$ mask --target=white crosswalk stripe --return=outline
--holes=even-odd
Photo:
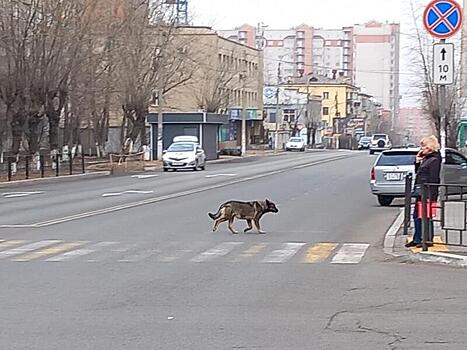
[[[44,240],[42,241],[41,241],[29,244],[15,248],[7,250],[0,252],[0,259],[13,257],[18,255],[27,253],[39,249],[54,245],[59,243],[63,241],[59,240]]]
[[[96,244],[89,248],[83,248],[70,251],[56,256],[45,260],[45,261],[50,262],[59,262],[72,260],[79,257],[85,256],[90,254],[101,250],[107,247],[118,244],[116,243],[118,242],[101,242]]]
[[[263,263],[282,263],[292,258],[302,247],[306,245],[306,243],[285,243],[283,249],[276,250],[271,253],[262,260]]]
[[[197,256],[191,259],[191,261],[196,262],[205,262],[213,260],[219,257],[225,256],[235,249],[235,248],[244,244],[243,242],[224,242],[213,248],[203,252]]]
[[[366,252],[369,247],[369,244],[344,244],[334,257],[331,262],[333,264],[359,264]]]

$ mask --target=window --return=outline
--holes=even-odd
[[[283,114],[283,118],[284,122],[294,122],[295,120],[295,110],[293,109],[284,109]]]
[[[467,161],[462,155],[452,152],[446,152],[446,164],[453,165],[462,165],[466,163],[467,163]]]
[[[329,98],[329,92],[323,92],[323,98],[324,100],[328,100]]]
[[[271,123],[275,123],[276,121],[276,112],[270,112],[269,115],[269,122]]]
[[[328,116],[329,114],[329,107],[323,107],[323,115]]]

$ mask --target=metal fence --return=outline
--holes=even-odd
[[[71,151],[65,154],[53,154],[25,155],[5,156],[0,162],[0,181],[11,181],[56,176],[71,175],[81,173],[85,173],[86,161],[84,154],[73,154]]]
[[[465,235],[467,232],[467,185],[457,184],[425,184],[420,187],[421,198],[417,199],[413,198],[412,183],[412,178],[407,175],[406,182],[405,205],[404,234],[408,234],[411,221],[412,204],[417,205],[418,216],[422,222],[422,247],[423,251],[427,251],[430,244],[440,244],[450,246],[467,247],[467,240]],[[443,242],[434,242],[434,233],[435,227],[445,237]],[[430,193],[440,193],[437,201],[430,200]]]

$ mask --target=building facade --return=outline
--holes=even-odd
[[[247,123],[247,145],[260,143],[264,141],[263,120],[263,51],[220,36],[209,27],[180,27],[175,39],[180,43],[181,49],[188,50],[189,55],[196,69],[187,83],[175,88],[164,96],[164,112],[197,112],[220,113],[228,114],[230,118],[230,125],[221,129],[221,140],[224,148],[233,148],[241,145],[241,123],[244,113]]]
[[[284,83],[291,83],[311,74],[318,77],[336,79],[346,79],[347,83],[359,86],[363,92],[372,96],[381,103],[384,109],[390,112],[392,120],[397,119],[399,111],[400,94],[399,89],[400,24],[372,22],[336,29],[320,29],[305,25],[287,30],[264,29],[261,25],[257,27],[246,25],[229,31],[218,31],[221,35],[249,46],[264,49],[264,65],[265,83],[272,85]]]

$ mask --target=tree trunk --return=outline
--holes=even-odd
[[[24,120],[24,115],[20,112],[16,112],[13,116],[10,126],[12,131],[12,135],[11,154],[16,156],[19,152],[21,147],[23,134]]]

